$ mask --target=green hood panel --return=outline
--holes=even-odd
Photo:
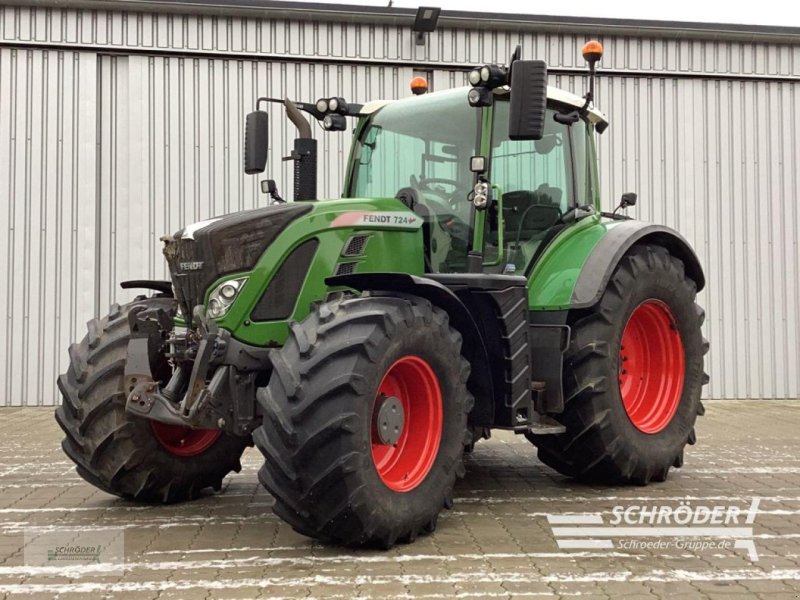
[[[217,321],[220,326],[232,332],[237,339],[250,344],[266,346],[278,346],[283,344],[288,334],[288,324],[292,321],[299,321],[308,316],[312,302],[322,301],[334,290],[325,285],[325,279],[335,274],[342,263],[354,263],[346,267],[358,273],[381,272],[401,272],[417,275],[423,274],[424,263],[421,220],[401,202],[393,198],[362,199],[356,198],[302,203],[310,206],[311,210],[286,225],[264,252],[251,270],[228,275],[215,281],[208,289],[213,289],[224,280],[248,276],[247,280],[228,313]],[[291,317],[283,321],[255,322],[251,317],[251,313],[283,263],[296,248],[312,238],[319,242],[316,251],[301,285]],[[368,236],[361,256],[347,257],[342,256],[345,245],[356,234]]]

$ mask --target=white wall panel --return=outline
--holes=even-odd
[[[0,389],[3,395],[0,404],[17,405],[53,404],[54,382],[70,342],[83,333],[84,323],[94,310],[96,258],[96,179],[97,55],[87,52],[27,50],[0,47],[0,231],[4,232],[0,249],[0,265],[5,283],[3,295],[4,315],[0,325]]]
[[[417,60],[428,65],[435,91],[464,84],[464,66],[489,60],[505,60],[519,41],[525,56],[543,57],[555,68],[551,83],[581,93],[586,86],[578,57],[583,35],[447,28],[433,34],[427,47],[415,47],[409,28],[391,24],[336,23],[248,17],[222,17],[14,7],[0,7],[0,227],[6,238],[0,245],[0,265],[7,281],[5,318],[0,323],[0,405],[51,404],[56,401],[55,376],[65,368],[68,342],[83,336],[85,320],[105,312],[110,302],[132,297],[116,288],[118,280],[166,276],[159,237],[195,220],[260,204],[256,178],[242,175],[242,123],[258,94],[309,100],[335,94],[357,101],[405,96]],[[693,244],[706,270],[709,285],[700,297],[707,310],[706,335],[710,340],[708,397],[800,397],[800,212],[798,208],[800,149],[800,41],[796,44],[607,36],[597,101],[610,118],[612,127],[598,139],[606,209],[625,191],[637,191],[641,200],[631,215],[677,228]],[[319,191],[321,196],[339,196],[351,133],[325,134],[315,125],[320,145]],[[290,164],[282,161],[296,132],[277,107],[271,106],[269,171],[286,197],[292,197]]]
[[[638,191],[640,203],[628,213],[642,219],[675,227],[692,243],[706,271],[707,287],[699,296],[707,312],[706,335],[711,341],[708,371],[713,375],[706,394],[719,398],[750,397],[797,397],[800,393],[800,290],[798,286],[800,262],[797,165],[800,161],[800,85],[792,83],[617,77],[601,80],[597,101],[612,118],[612,126],[598,139],[605,206],[610,209],[624,191]]]

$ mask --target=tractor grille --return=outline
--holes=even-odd
[[[308,273],[311,263],[319,244],[318,240],[314,238],[305,242],[293,250],[280,267],[251,313],[252,321],[260,321],[279,320],[288,318],[291,314],[297,301],[302,285]]]
[[[174,291],[183,312],[190,320],[194,306],[203,303],[206,290],[216,277],[213,256],[208,252],[204,252],[204,244],[198,244],[191,240],[177,239],[168,243],[164,250],[170,269]]]
[[[186,228],[165,241],[164,253],[169,265],[176,297],[184,313],[190,321],[193,308],[204,303],[205,293],[215,280],[224,275],[251,270],[264,252],[289,222],[310,211],[313,207],[308,203],[288,203],[283,205],[271,206],[237,213],[209,221],[204,227]]]

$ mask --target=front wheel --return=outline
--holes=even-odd
[[[62,443],[63,452],[75,463],[78,474],[90,483],[107,492],[130,500],[171,503],[195,498],[206,488],[221,489],[223,478],[231,471],[240,471],[240,456],[250,443],[249,438],[230,436],[218,430],[203,430],[161,423],[131,415],[125,409],[127,391],[124,386],[124,375],[130,331],[127,315],[136,305],[171,310],[175,300],[163,298],[147,298],[123,306],[113,305],[108,316],[88,322],[88,335],[80,342],[69,347],[70,367],[57,381],[64,402],[55,411],[56,420],[66,435]],[[169,366],[163,358],[159,364],[150,365],[154,372],[169,374]]]
[[[624,257],[616,269],[599,303],[591,309],[574,315],[571,343],[565,357],[564,371],[565,411],[556,417],[567,428],[565,433],[553,436],[527,434],[537,447],[540,460],[564,474],[589,482],[642,484],[666,479],[669,468],[682,466],[685,445],[695,443],[695,420],[704,412],[700,398],[702,385],[708,380],[703,371],[703,357],[709,346],[700,333],[705,313],[695,302],[696,290],[694,282],[685,276],[683,263],[661,246],[637,246]]]
[[[274,370],[267,387],[260,389],[257,395],[265,416],[262,426],[254,432],[254,441],[266,459],[258,477],[275,499],[274,511],[300,533],[326,541],[348,545],[389,547],[397,541],[412,541],[419,533],[433,531],[440,510],[452,502],[452,490],[456,477],[463,475],[462,454],[468,435],[467,415],[474,401],[465,388],[470,366],[461,355],[461,336],[448,325],[447,313],[416,297],[363,296],[320,305],[304,322],[293,325],[286,345],[271,355]]]

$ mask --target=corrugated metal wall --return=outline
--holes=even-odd
[[[585,88],[578,53],[585,36],[445,29],[432,34],[428,47],[416,48],[408,28],[392,26],[34,8],[0,7],[0,226],[8,241],[0,246],[0,267],[7,276],[6,317],[0,325],[1,404],[52,404],[56,399],[54,379],[65,363],[68,343],[83,333],[83,323],[114,300],[130,298],[115,287],[119,279],[166,276],[158,237],[189,222],[259,204],[256,179],[241,174],[242,123],[256,96],[267,93],[305,99],[335,94],[358,100],[404,96],[416,60],[425,62],[437,90],[464,84],[463,65],[505,59],[518,41],[525,56],[545,57],[555,71],[550,83],[579,92]],[[638,217],[678,228],[695,246],[708,272],[708,289],[700,297],[708,312],[710,397],[800,397],[800,258],[797,166],[800,162],[800,48],[795,45],[607,37],[598,101],[613,123],[600,140],[602,188],[609,208],[624,190],[639,192]],[[320,189],[332,197],[340,192],[343,163],[349,148],[349,134],[322,134]],[[293,136],[293,129],[275,112],[271,132],[270,170],[288,196],[291,182],[288,164],[279,159]]]
[[[3,293],[5,318],[0,323],[0,373],[3,405],[54,403],[54,379],[58,366],[64,363],[65,349],[73,338],[84,333],[83,323],[91,316],[96,282],[95,263],[98,248],[96,236],[96,187],[97,55],[82,52],[0,49],[0,229],[6,239],[0,246],[0,271],[5,284]]]

